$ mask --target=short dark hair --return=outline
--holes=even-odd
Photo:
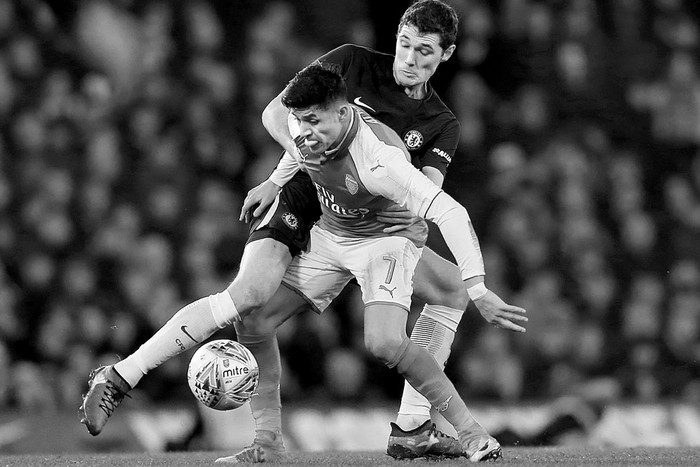
[[[284,106],[291,109],[307,108],[313,106],[319,106],[322,108],[326,108],[333,102],[339,99],[346,99],[347,89],[344,79],[340,74],[323,65],[315,63],[306,67],[297,73],[286,87],[281,99]]]
[[[459,27],[459,20],[455,9],[449,5],[439,0],[419,0],[408,7],[402,16],[398,28],[399,32],[402,27],[408,24],[415,26],[421,34],[436,33],[440,36],[440,45],[444,50],[455,44]]]

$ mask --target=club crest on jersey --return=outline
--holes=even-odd
[[[297,218],[294,214],[293,214],[289,212],[283,214],[282,218],[285,223],[289,228],[293,230],[297,230],[299,226],[299,222]]]
[[[404,142],[408,150],[415,150],[421,147],[424,141],[423,135],[419,131],[415,130],[409,130],[404,137]]]
[[[358,183],[350,174],[346,174],[345,179],[345,183],[346,187],[351,195],[353,195],[357,194],[359,188],[359,184]]]

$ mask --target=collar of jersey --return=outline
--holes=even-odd
[[[424,97],[420,99],[413,98],[409,96],[406,92],[406,88],[403,86],[397,83],[395,79],[394,79],[393,83],[403,96],[407,99],[412,102],[420,103],[426,101],[431,98],[434,93],[434,90],[430,82],[425,83],[426,89],[426,93]]]

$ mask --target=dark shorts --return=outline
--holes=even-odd
[[[271,238],[285,244],[293,256],[307,249],[310,236],[309,232],[314,223],[319,219],[321,212],[314,185],[307,173],[299,171],[282,189],[276,200],[263,215],[255,219],[251,222],[247,244],[260,239]]]

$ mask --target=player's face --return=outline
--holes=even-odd
[[[331,149],[336,141],[340,140],[343,133],[346,127],[344,123],[348,110],[347,106],[342,106],[332,105],[327,108],[323,108],[316,106],[300,109],[294,109],[290,112],[298,122],[300,130],[300,134],[304,139],[304,144],[310,152],[318,154]]]
[[[454,45],[445,50],[440,45],[440,36],[436,33],[421,34],[415,26],[409,24],[403,26],[398,32],[396,41],[394,65],[394,76],[398,84],[406,88],[421,87],[432,77],[440,63],[447,60],[451,55],[454,49]]]

